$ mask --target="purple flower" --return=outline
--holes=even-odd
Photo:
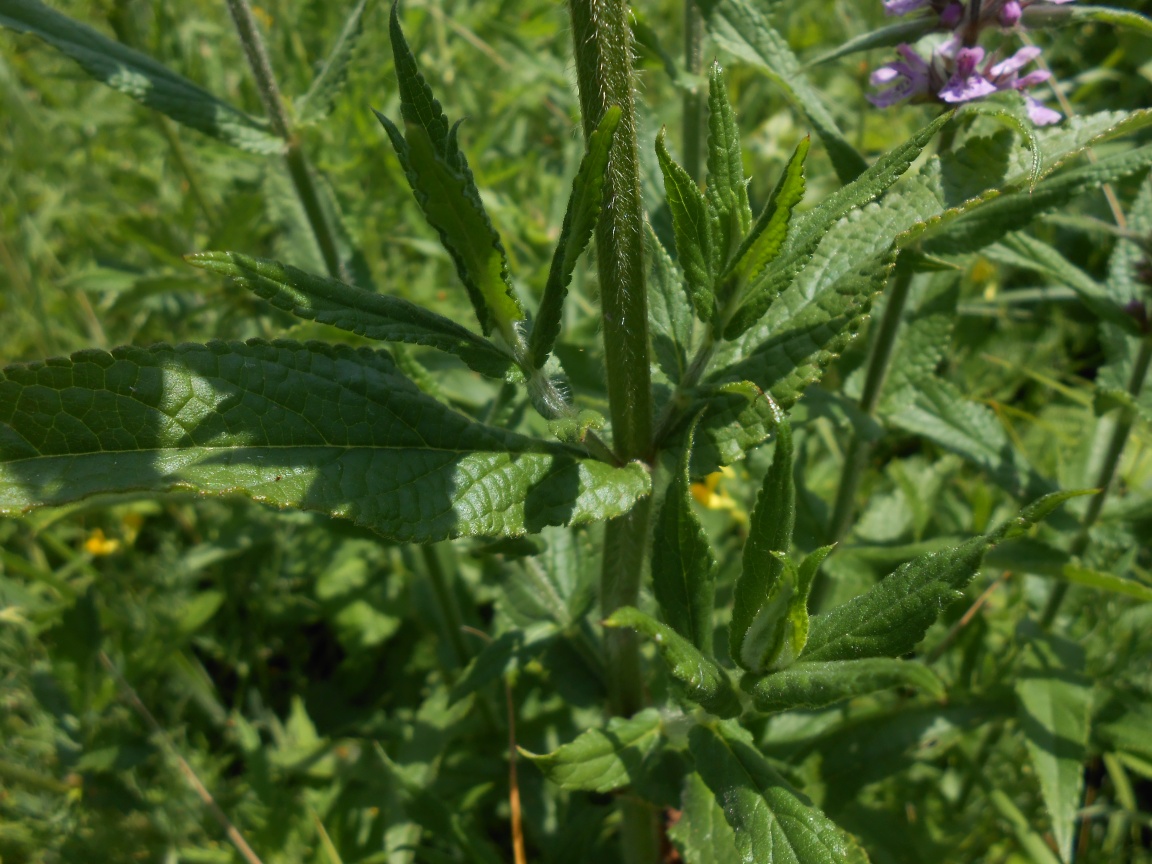
[[[870,77],[870,82],[873,87],[884,88],[873,94],[867,94],[868,100],[878,107],[888,107],[901,101],[926,95],[930,92],[931,72],[929,64],[909,44],[900,44],[896,50],[905,60],[891,63],[876,69]]]
[[[949,103],[962,103],[985,97],[995,92],[998,88],[983,76],[977,68],[984,57],[984,49],[977,46],[961,48],[956,54],[954,72],[945,85],[938,93],[940,99]]]
[[[1022,91],[1048,80],[1051,76],[1047,70],[1035,70],[1022,77],[1018,77],[1019,70],[1039,56],[1041,51],[1038,47],[1028,46],[1021,49],[1010,57],[988,68],[985,74],[996,90],[1005,91],[1012,89]],[[1037,125],[1049,125],[1059,122],[1062,118],[1061,114],[1045,106],[1033,97],[1025,94],[1029,118]]]
[[[929,0],[883,0],[886,14],[895,16],[898,15],[904,15],[928,5]]]

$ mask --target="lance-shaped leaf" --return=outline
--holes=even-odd
[[[823,142],[841,183],[849,183],[865,170],[866,164],[861,156],[844,137],[818,89],[811,84],[784,38],[774,29],[762,13],[748,0],[696,0],[711,35],[722,47],[761,69],[779,86],[798,109],[804,113]]]
[[[804,162],[810,146],[810,139],[806,136],[797,147],[779,179],[768,202],[721,277],[718,301],[726,305],[734,296],[737,300],[747,288],[780,253],[784,245],[793,211],[802,199],[805,191]]]
[[[1001,540],[1016,536],[1045,517],[1066,500],[1086,493],[1081,490],[1048,494],[1023,510],[1019,516],[992,532],[952,548],[928,554],[903,565],[863,595],[812,619],[807,647],[802,656],[805,662],[845,660],[873,657],[898,657],[912,651],[945,607],[959,596],[959,592],[977,572],[986,551]]]
[[[741,708],[738,696],[725,670],[669,627],[632,607],[620,607],[603,623],[606,627],[628,627],[652,639],[673,678],[682,684],[686,696],[709,712],[721,717],[734,717],[740,713]]]
[[[404,133],[379,112],[374,112],[387,132],[426,219],[436,229],[466,287],[485,336],[495,328],[510,346],[518,346],[522,340],[516,326],[525,316],[509,280],[505,250],[483,206],[471,171],[457,141],[459,122],[451,127],[418,68],[400,28],[397,5],[393,5],[390,20],[390,34],[399,84]]]
[[[643,762],[661,738],[661,719],[658,710],[649,708],[629,718],[612,718],[605,729],[591,729],[549,754],[535,754],[520,748],[519,752],[534,763],[549,780],[565,789],[605,793],[630,785],[641,775]]]
[[[912,138],[889,151],[854,180],[823,201],[796,223],[783,251],[747,291],[743,303],[725,329],[725,339],[734,339],[754,325],[764,314],[783,290],[809,261],[820,242],[836,222],[852,211],[877,198],[903,175],[931,140],[952,117],[952,112],[942,115],[916,133]]]
[[[751,743],[750,735],[731,723],[724,723],[718,729],[698,724],[689,734],[689,745],[699,773],[712,792],[733,829],[741,861],[745,864],[867,864],[868,858],[859,844],[784,780]]]
[[[1034,5],[1025,10],[1022,23],[1027,26],[1049,27],[1067,24],[1079,24],[1089,22],[1105,23],[1134,30],[1146,36],[1152,36],[1152,19],[1135,11],[1101,6],[1051,6],[1045,4],[1041,6]]]
[[[749,232],[752,222],[752,215],[747,192],[747,182],[744,176],[741,143],[733,109],[729,101],[721,67],[718,63],[713,63],[709,72],[707,163],[706,196],[717,219],[716,247],[718,267],[725,267],[738,245]]]
[[[784,670],[764,676],[746,675],[741,681],[741,687],[750,694],[757,709],[766,713],[772,713],[789,710],[822,708],[846,699],[896,687],[908,686],[920,689],[936,697],[944,696],[943,684],[932,670],[920,663],[887,658],[868,658],[858,660],[797,663]]]
[[[350,519],[395,540],[428,542],[461,535],[517,536],[549,525],[600,520],[624,513],[651,487],[647,471],[637,463],[620,469],[575,457],[570,449],[482,425],[421,393],[383,352],[314,343],[252,341],[81,352],[68,358],[9,368],[0,375],[0,513],[17,513],[38,506],[63,504],[101,493],[178,490],[242,495],[277,506],[310,509]]]
[[[586,149],[573,184],[557,247],[552,260],[548,278],[529,342],[533,368],[542,368],[560,332],[563,305],[576,263],[590,240],[601,209],[605,173],[610,149],[621,114],[619,107],[613,105],[604,114],[597,128],[588,139]]]
[[[798,572],[787,559],[795,522],[795,483],[793,473],[793,444],[790,426],[781,413],[776,426],[776,449],[772,464],[766,476],[750,520],[749,535],[743,551],[742,570],[734,589],[733,610],[729,633],[731,657],[742,667],[755,673],[783,668],[793,661],[803,646],[807,629],[807,586],[798,585]]]
[[[706,536],[691,506],[691,483],[689,468],[694,431],[690,429],[683,451],[678,471],[670,484],[654,528],[652,552],[652,567],[653,591],[664,619],[673,629],[706,654],[711,654],[716,562]]]
[[[694,864],[738,864],[740,859],[733,830],[726,820],[724,812],[716,798],[698,773],[690,773],[684,778],[680,801],[681,818],[669,826],[668,835],[685,861]]]
[[[683,277],[651,227],[645,223],[645,257],[648,264],[648,303],[650,334],[654,358],[660,370],[672,383],[679,384],[688,366],[688,352],[691,345],[694,320],[692,307],[683,289]]]
[[[92,28],[54,10],[37,0],[0,0],[0,25],[22,33],[33,34],[59,50],[82,67],[93,78],[180,123],[249,152],[271,154],[284,152],[286,143],[268,132],[266,124],[233,107],[154,59],[106,36]]]
[[[238,285],[267,300],[275,306],[303,318],[327,324],[377,340],[425,345],[456,355],[472,369],[490,377],[504,378],[515,362],[504,350],[453,321],[403,299],[375,293],[328,277],[311,274],[289,265],[230,252],[207,252],[186,256],[189,263],[231,278]]]
[[[1016,635],[1024,642],[1023,665],[1014,685],[1019,704],[1020,725],[1052,824],[1052,832],[1062,859],[1070,862],[1077,810],[1080,806],[1084,777],[1083,762],[1087,754],[1092,687],[1085,675],[1085,655],[1082,646],[1064,638],[1046,634],[1030,622],[1023,622]]]
[[[672,159],[664,143],[666,130],[662,128],[656,140],[656,152],[664,178],[666,197],[672,217],[678,260],[685,277],[687,290],[698,318],[702,321],[711,321],[714,315],[713,285],[715,273],[715,226],[704,195],[689,174]]]
[[[327,57],[315,76],[307,91],[296,102],[297,121],[301,125],[308,125],[319,121],[330,113],[335,100],[344,87],[347,75],[347,69],[363,30],[363,16],[369,0],[357,0],[347,17]]]

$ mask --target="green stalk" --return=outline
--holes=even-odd
[[[607,381],[615,451],[623,460],[646,459],[651,455],[652,406],[643,248],[644,228],[641,200],[631,59],[632,39],[623,0],[569,0],[584,137],[590,137],[607,109],[615,104],[622,109],[606,172],[603,209],[596,228],[596,246],[602,309]]]
[[[631,61],[632,41],[624,0],[569,0],[578,85],[585,139],[592,134],[608,107],[619,106],[621,113],[606,172],[603,205],[595,236],[600,289],[607,386],[615,452],[622,460],[652,459],[652,406],[643,246],[644,232]],[[649,503],[644,499],[629,514],[605,525],[601,579],[601,612],[605,617],[621,606],[637,603],[647,543]],[[612,628],[605,636],[610,712],[626,717],[643,706],[644,696],[639,651],[635,634]],[[622,860],[627,864],[656,864],[660,857],[659,828],[654,809],[623,795],[619,802]]]
[[[299,141],[293,130],[282,100],[263,41],[260,35],[248,0],[226,0],[242,44],[273,133],[285,141],[286,149],[284,155],[289,174],[312,230],[330,276],[348,281],[340,262],[334,230],[325,213],[313,175]]]
[[[1068,551],[1072,557],[1079,557],[1086,549],[1090,539],[1090,530],[1099,518],[1116,474],[1120,459],[1134,423],[1135,413],[1131,407],[1123,407],[1114,425],[1105,456],[1093,485],[1100,490],[1089,502],[1079,530]],[[1130,375],[1127,391],[1134,400],[1140,395],[1152,363],[1152,335],[1146,335],[1142,341]],[[1068,582],[1059,582],[1054,587],[1041,616],[1041,626],[1046,629],[1051,626],[1067,593]]]
[[[913,273],[911,267],[898,264],[887,304],[872,341],[865,380],[859,406],[863,413],[871,417],[876,409],[894,349],[896,336],[906,305]],[[856,495],[871,451],[871,444],[853,432],[846,454],[829,533],[830,541],[838,543],[846,536],[854,515]]]

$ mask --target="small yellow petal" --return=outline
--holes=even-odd
[[[106,538],[102,530],[97,527],[89,536],[84,544],[85,551],[94,556],[103,556],[110,555],[118,551],[121,545],[119,540]]]

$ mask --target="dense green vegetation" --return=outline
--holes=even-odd
[[[571,243],[600,211],[595,141],[621,141],[628,122],[582,117],[568,11],[555,3],[409,0],[398,14],[414,63],[458,129],[458,141],[507,260],[508,284],[531,319],[557,325],[530,332],[513,301],[460,286],[461,257],[501,270],[490,242],[460,253],[459,237],[488,237],[474,213],[457,234],[430,226],[404,174],[420,164],[410,71],[400,75],[386,4],[270,1],[254,10],[295,132],[284,159],[225,3],[61,0],[51,8],[151,57],[234,108],[197,123],[140,104],[155,94],[121,67],[104,87],[60,47],[14,31],[36,3],[0,1],[0,362],[14,365],[0,382],[0,862],[374,862],[643,860],[650,828],[665,862],[1152,862],[1152,386],[1143,386],[1152,344],[1152,180],[1148,180],[1152,53],[1148,18],[1073,14],[1064,27],[1031,31],[1076,117],[1035,131],[1012,98],[938,122],[940,105],[871,106],[868,72],[891,58],[883,45],[775,75],[783,56],[760,31],[733,26],[735,10],[770,23],[805,64],[892,22],[878,2],[710,1],[699,69],[685,69],[682,2],[635,4],[636,132],[647,239],[654,429],[625,444],[611,356],[606,374],[597,261]],[[62,423],[41,400],[56,367],[79,379],[109,355],[37,362],[127,344],[134,375],[206,408],[196,443],[275,448],[304,428],[355,427],[347,380],[384,389],[417,442],[385,466],[339,463],[340,482],[364,482],[368,492],[318,492],[327,469],[285,456],[273,469],[202,462],[142,480],[128,458],[102,452],[85,470],[39,441],[46,468],[23,472],[29,431]],[[413,503],[396,490],[367,505],[407,464],[448,448],[438,433],[466,440],[485,495]],[[203,419],[225,416],[226,357],[272,369],[254,390],[304,374],[314,398],[239,430]],[[344,293],[300,270],[422,306],[472,331],[450,337],[440,319],[421,319],[420,337],[396,336],[395,306],[339,327]],[[633,566],[635,530],[656,533],[638,597],[602,588],[601,549]],[[740,132],[723,167],[685,118],[708,102],[716,141],[728,102]],[[310,162],[320,209],[303,200],[291,153]],[[436,192],[422,206],[440,226],[466,211]],[[570,243],[568,296],[554,294],[556,244]],[[152,422],[106,403],[108,430]],[[580,166],[595,188],[565,221]],[[632,628],[640,634],[639,683],[628,680]]]

